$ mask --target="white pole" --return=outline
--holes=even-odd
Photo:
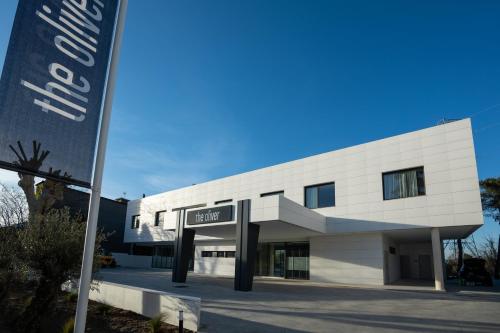
[[[74,333],[84,333],[86,321],[89,294],[92,275],[93,259],[95,244],[102,180],[109,127],[119,57],[122,35],[124,28],[128,0],[120,0],[119,5],[118,16],[112,48],[112,51],[107,87],[105,94],[104,104],[99,136],[91,190],[84,249],[77,304],[76,311]]]

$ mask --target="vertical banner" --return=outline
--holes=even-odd
[[[98,131],[118,5],[118,0],[19,0],[0,83],[0,167],[15,171],[29,173],[46,178],[54,178],[71,184],[90,187]]]

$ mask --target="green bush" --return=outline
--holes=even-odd
[[[76,302],[78,298],[78,294],[75,292],[71,292],[67,293],[64,297],[67,302],[71,302],[72,303]]]
[[[148,326],[150,330],[150,333],[159,333],[161,329],[162,323],[166,317],[164,313],[161,313],[156,316],[152,318],[148,321]]]
[[[75,321],[74,317],[72,317],[67,320],[62,329],[62,333],[73,333],[74,331],[74,327]]]

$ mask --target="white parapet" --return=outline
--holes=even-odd
[[[141,268],[151,268],[152,264],[152,256],[145,256],[131,255],[124,253],[114,253],[113,251],[112,255],[118,265],[122,267]]]
[[[161,314],[164,316],[163,321],[169,324],[177,326],[179,311],[183,310],[184,327],[195,332],[198,331],[200,322],[201,298],[181,295],[155,290],[102,281],[98,283],[97,288],[92,288],[90,292],[89,298],[94,301],[106,304],[118,308],[134,312],[149,317],[153,317]],[[63,290],[69,291],[74,290],[74,284],[67,283],[62,286]]]

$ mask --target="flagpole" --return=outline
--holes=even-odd
[[[83,256],[76,311],[74,333],[84,333],[86,321],[90,287],[92,276],[93,258],[94,252],[101,192],[102,180],[111,113],[121,44],[125,22],[128,0],[120,0],[119,5],[118,18],[116,24],[115,34],[113,43],[108,80],[105,95],[103,111],[98,141],[97,153],[95,161],[94,172],[92,181],[86,232]]]

